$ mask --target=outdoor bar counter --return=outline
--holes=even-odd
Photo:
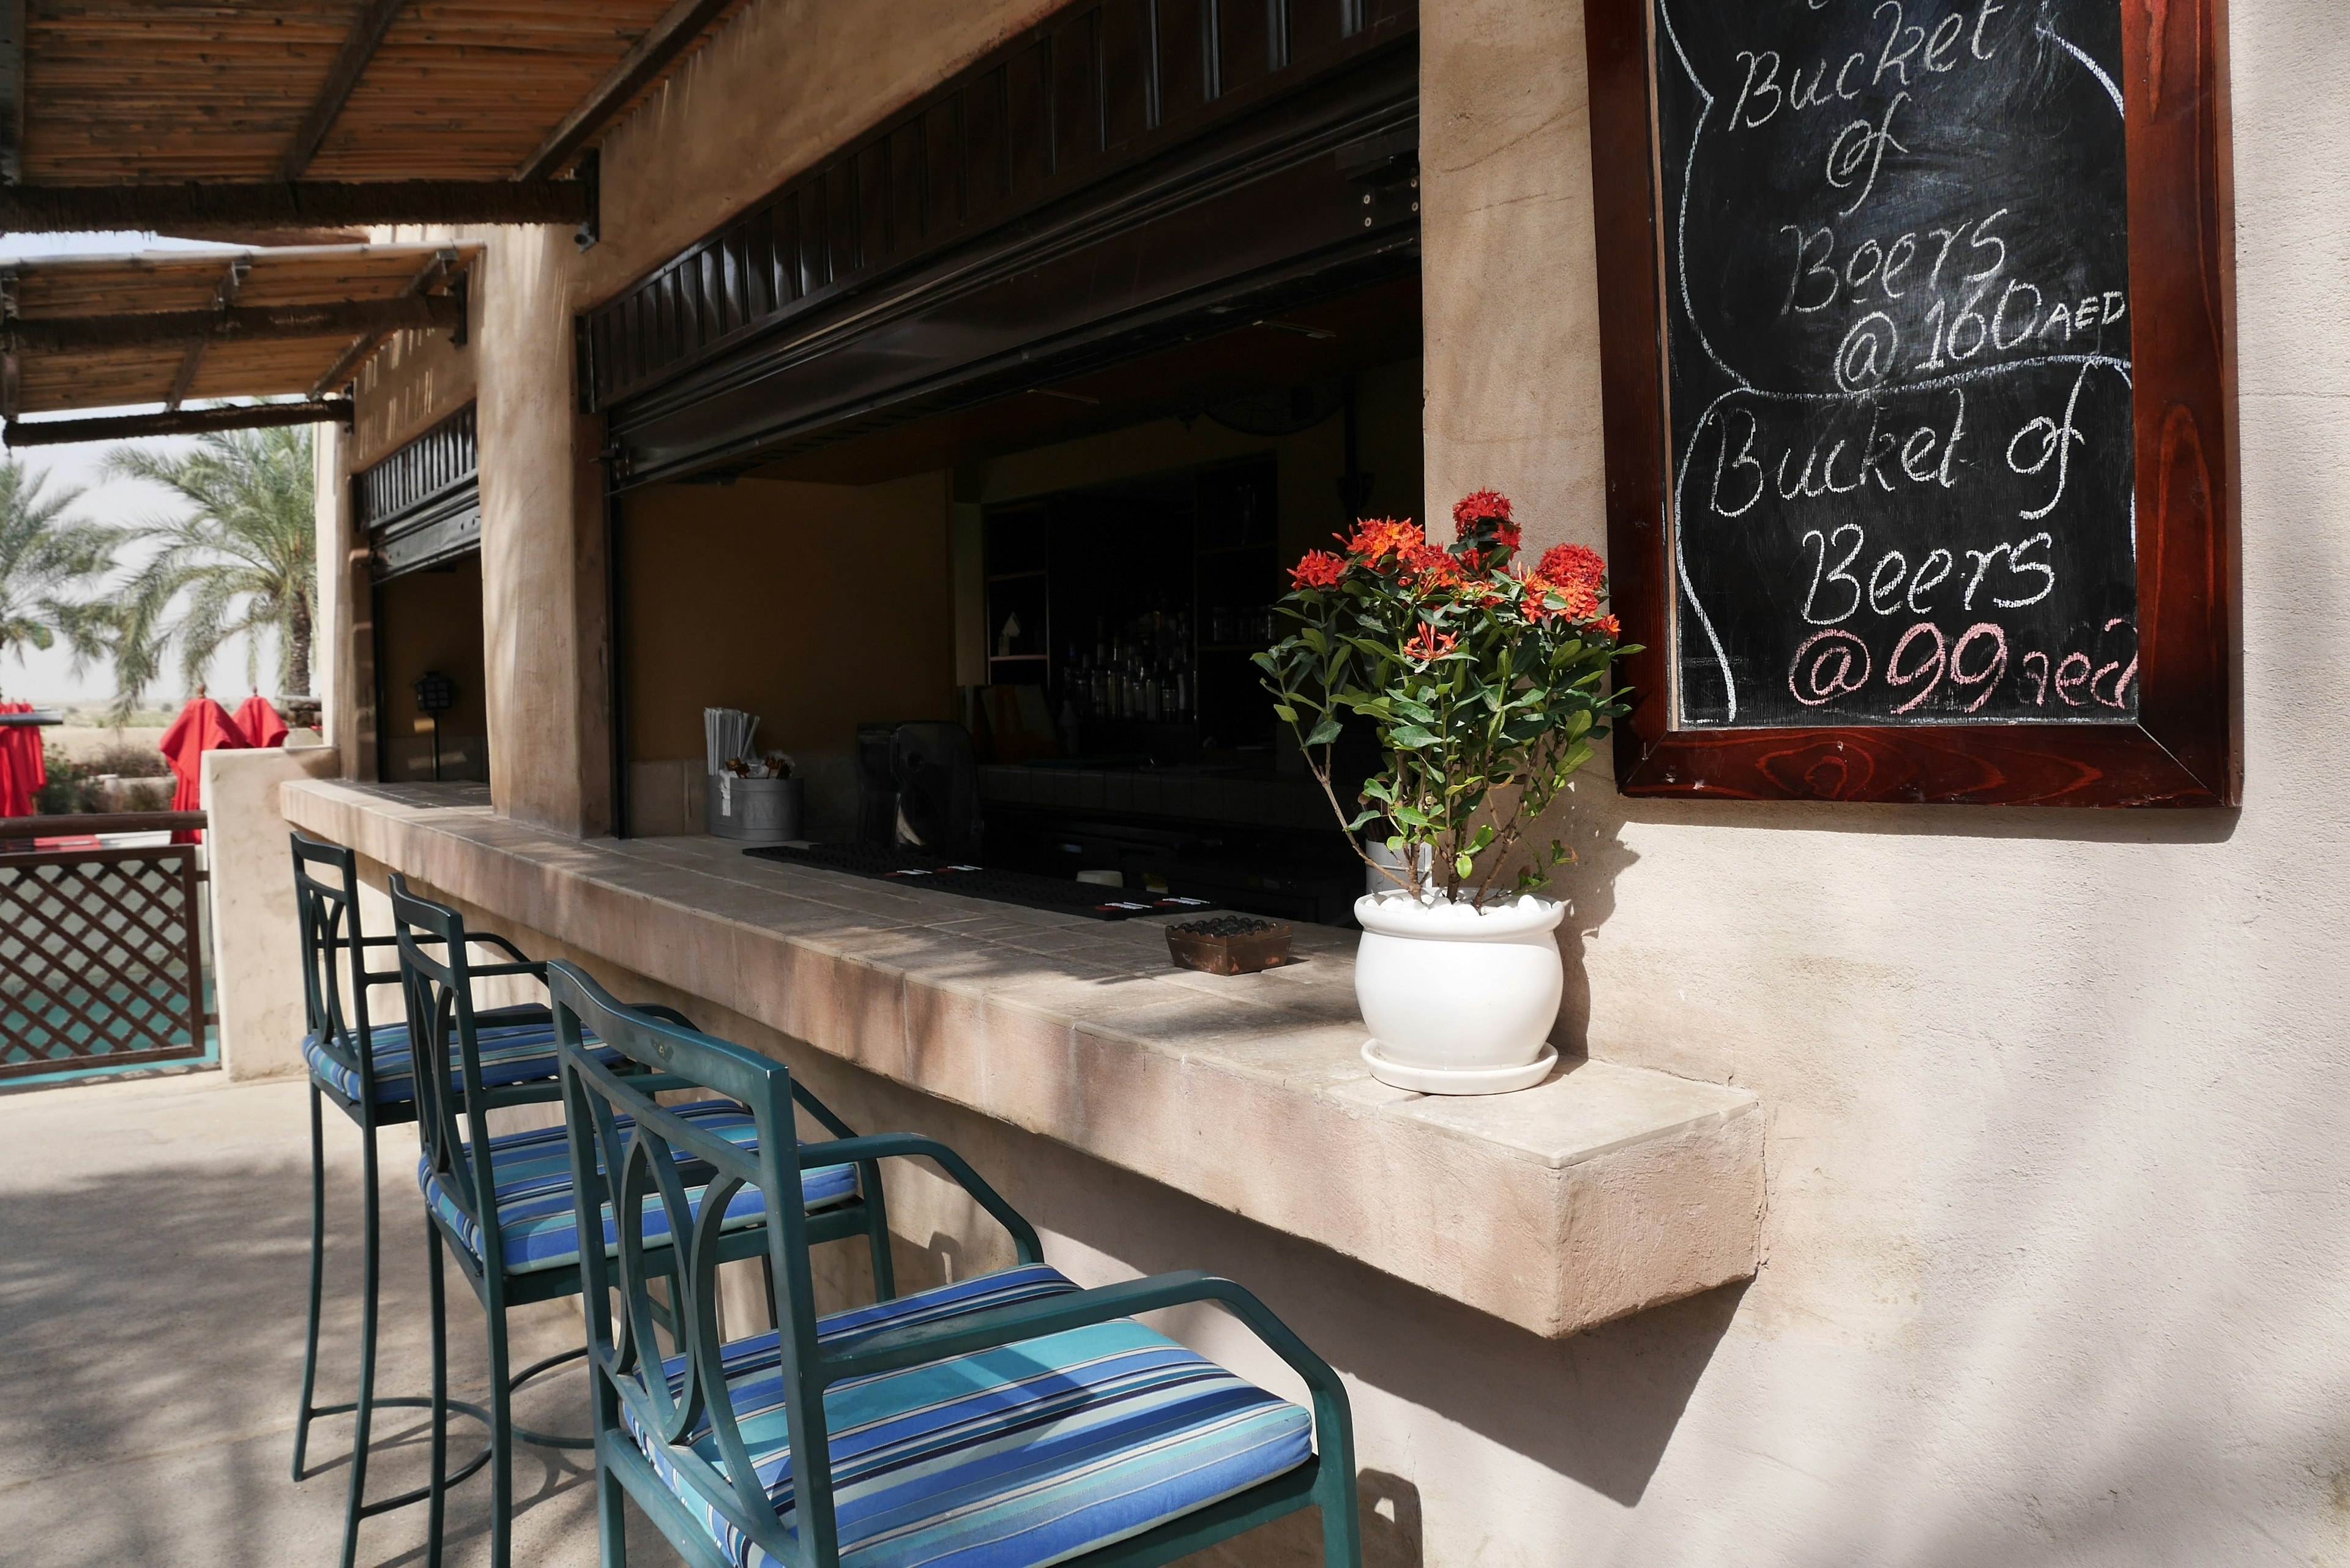
[[[478,911],[498,929],[552,939],[620,984],[638,975],[743,1016],[866,1071],[1035,1134],[1552,1338],[1755,1274],[1763,1196],[1762,1116],[1752,1093],[1623,1065],[1575,1058],[1536,1089],[1485,1098],[1427,1097],[1378,1084],[1365,1068],[1351,979],[1355,932],[1301,925],[1291,966],[1227,978],[1172,969],[1159,919],[1107,923],[755,859],[717,837],[580,840],[493,815],[482,787],[288,781],[282,793],[285,819]]]

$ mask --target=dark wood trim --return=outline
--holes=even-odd
[[[340,47],[317,96],[306,115],[278,168],[278,179],[286,182],[297,180],[309,164],[369,67],[388,31],[410,0],[369,0]]]
[[[16,185],[21,181],[26,102],[26,52],[28,24],[28,0],[0,0],[0,185]]]
[[[383,299],[335,301],[313,305],[225,307],[203,311],[140,312],[101,317],[19,317],[6,328],[19,350],[51,353],[155,345],[201,337],[219,341],[338,337],[403,329],[452,331],[461,320],[459,301],[444,296],[400,296]]]
[[[1671,727],[1669,493],[1661,281],[1665,253],[1654,128],[1649,0],[1589,0],[1586,18],[1594,163],[1611,581],[1627,640],[1647,645],[1620,672],[1638,695],[1614,742],[1617,784],[1626,794],[1687,798],[2084,805],[2236,806],[2242,789],[2233,327],[2233,231],[2222,0],[2118,0],[2123,15],[2137,499],[2140,711],[2136,723],[1684,731]]]
[[[151,231],[185,234],[203,229],[320,228],[376,224],[578,224],[591,219],[593,193],[582,181],[412,181],[0,186],[0,232]]]
[[[127,439],[161,435],[194,434],[224,430],[270,428],[331,421],[350,424],[354,407],[348,400],[318,400],[183,409],[161,413],[75,420],[49,420],[30,424],[14,419],[6,424],[3,444],[10,448]]]
[[[678,0],[636,43],[578,106],[564,118],[516,171],[517,180],[549,179],[563,171],[585,145],[598,136],[739,0]]]

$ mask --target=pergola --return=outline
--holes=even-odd
[[[598,223],[595,148],[599,139],[743,0],[0,0],[0,232],[144,231],[285,249],[46,260],[0,267],[0,409],[10,446],[348,417],[330,394],[394,331],[463,330],[467,247],[353,245],[369,226],[573,223],[590,244]],[[17,423],[22,414],[160,402],[163,412],[106,420]],[[300,402],[190,409],[185,400],[290,395]]]
[[[596,202],[590,151],[599,137],[743,0],[213,0],[200,5],[164,0],[0,0],[0,232],[139,230],[252,238],[255,232],[402,223],[580,223],[592,234]]]
[[[328,397],[386,338],[401,330],[438,330],[463,341],[466,274],[480,245],[364,244],[50,258],[0,264],[0,414],[7,419],[6,445],[18,446],[348,418],[348,403]],[[162,412],[109,419],[20,422],[23,414],[158,403]],[[186,400],[287,396],[301,401],[187,410]]]

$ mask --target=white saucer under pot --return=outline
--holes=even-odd
[[[1373,1037],[1363,1047],[1363,1057],[1379,1082],[1428,1094],[1487,1095],[1530,1087],[1546,1076],[1556,1058],[1547,1041],[1563,997],[1563,970],[1555,935],[1565,907],[1556,900],[1525,897],[1476,909],[1465,905],[1425,904],[1399,895],[1367,895],[1356,902],[1356,915],[1363,929],[1355,971],[1358,1006]]]

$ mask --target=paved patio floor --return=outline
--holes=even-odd
[[[288,1476],[301,1352],[308,1158],[306,1089],[298,1083],[239,1085],[210,1072],[0,1093],[0,1560],[15,1568],[335,1564],[338,1549],[351,1428],[347,1417],[313,1427],[310,1479],[297,1486]],[[380,1385],[388,1393],[429,1390],[423,1238],[412,1132],[400,1127],[383,1138],[384,1328]],[[517,1448],[516,1563],[561,1568],[598,1559],[589,1473],[577,1453]],[[329,1257],[320,1399],[348,1398],[356,1377],[359,1139],[349,1123],[329,1112]],[[424,1476],[421,1412],[381,1414],[369,1488],[417,1485]],[[452,1273],[452,1391],[477,1400],[486,1386],[479,1311]],[[424,1523],[421,1504],[364,1523],[359,1561],[368,1565],[421,1563]],[[515,1313],[516,1365],[579,1341],[578,1304],[566,1301]],[[519,1407],[525,1423],[559,1431],[584,1428],[585,1373],[575,1367],[554,1375]],[[450,1564],[486,1563],[487,1475],[477,1475],[452,1495]],[[678,1562],[640,1519],[632,1520],[631,1563],[645,1568]],[[455,1452],[479,1428],[460,1420],[451,1426]]]

